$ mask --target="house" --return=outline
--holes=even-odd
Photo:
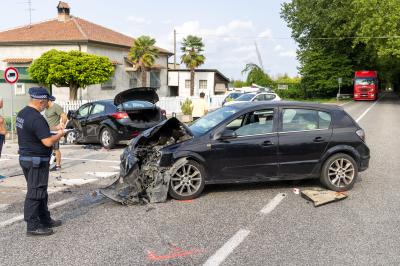
[[[195,69],[194,88],[194,95],[197,96],[202,92],[203,92],[209,97],[216,95],[221,95],[225,94],[228,88],[229,79],[216,69]],[[191,82],[190,73],[190,69],[183,69],[178,68],[174,69],[168,69],[168,83],[170,95],[168,96],[177,96],[190,97],[190,80]]]
[[[134,42],[133,38],[80,18],[70,15],[70,5],[60,1],[57,7],[57,18],[0,32],[0,71],[10,66],[17,67],[22,74],[27,74],[27,69],[34,59],[39,58],[44,52],[54,49],[66,51],[75,50],[108,57],[115,67],[115,74],[107,83],[88,86],[86,89],[79,89],[78,98],[84,100],[113,98],[119,92],[137,86],[140,75],[128,58],[130,48]],[[160,54],[154,66],[147,72],[147,85],[158,87],[159,96],[166,96],[170,94],[168,83],[168,59],[173,53],[156,46]],[[69,90],[65,88],[58,88],[53,86],[52,91],[58,100],[69,100]],[[14,86],[20,91],[18,97],[23,97],[32,82],[27,75],[27,80],[22,80]],[[4,79],[0,79],[0,97],[9,98],[8,94],[1,95],[2,87],[6,86]]]

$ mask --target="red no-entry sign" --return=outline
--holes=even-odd
[[[5,81],[11,84],[13,84],[17,82],[19,78],[19,75],[17,69],[13,67],[9,67],[5,70],[4,75]]]

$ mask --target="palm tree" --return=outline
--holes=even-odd
[[[141,72],[141,85],[145,88],[147,81],[147,73],[148,69],[154,65],[156,59],[159,55],[158,49],[154,47],[156,40],[148,36],[141,36],[135,40],[130,50],[129,57],[133,63],[135,68]]]
[[[193,35],[189,35],[183,39],[181,50],[184,53],[181,57],[181,62],[185,64],[190,70],[191,75],[190,88],[190,93],[193,97],[194,93],[194,83],[195,69],[204,63],[206,57],[200,53],[203,52],[204,45],[201,38]]]

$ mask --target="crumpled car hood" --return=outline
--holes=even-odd
[[[108,187],[100,190],[100,193],[109,198],[122,204],[149,203],[163,202],[167,200],[170,178],[186,161],[186,158],[179,159],[170,167],[160,167],[159,165],[162,154],[161,150],[165,147],[191,139],[193,136],[188,127],[175,118],[171,118],[162,122],[156,126],[145,131],[136,138],[132,140],[121,156],[120,172],[119,177],[115,182]]]

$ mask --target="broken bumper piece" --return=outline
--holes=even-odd
[[[125,205],[151,202],[149,203],[165,202],[167,198],[170,181],[170,177],[183,165],[187,162],[185,157],[178,160],[170,166],[161,168],[160,164],[163,154],[162,149],[167,146],[182,142],[192,138],[190,130],[176,118],[172,118],[162,122],[156,126],[145,131],[135,139],[131,141],[130,145],[126,148],[121,156],[120,172],[120,176],[114,183],[100,191],[101,194],[115,201]]]

